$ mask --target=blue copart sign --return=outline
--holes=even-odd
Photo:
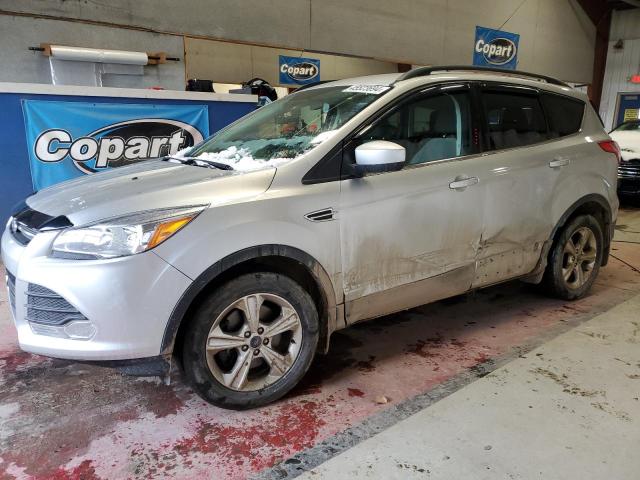
[[[509,69],[516,69],[519,44],[519,34],[477,26],[476,30],[473,57],[473,65],[479,66]]]
[[[279,55],[279,83],[283,85],[304,85],[316,82],[320,80],[320,60],[311,58],[294,57]]]
[[[22,104],[24,115],[33,185],[34,189],[38,190],[65,180],[148,159],[173,154],[179,150],[201,142],[210,133],[207,105],[173,105],[117,104],[24,100]]]

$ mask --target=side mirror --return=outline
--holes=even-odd
[[[355,148],[356,172],[362,175],[368,172],[387,172],[401,170],[405,163],[406,152],[404,147],[398,144],[392,142],[380,140],[365,143]]]

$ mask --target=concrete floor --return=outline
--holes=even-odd
[[[96,479],[101,478],[285,478],[303,474],[310,478],[561,478],[638,478],[640,463],[634,450],[640,439],[640,348],[639,318],[640,295],[640,209],[622,211],[611,260],[587,298],[569,303],[543,297],[532,287],[515,282],[373,321],[334,335],[329,356],[318,358],[302,385],[278,404],[248,412],[229,412],[207,405],[187,388],[176,371],[169,387],[154,381],[124,377],[110,370],[20,353],[9,313],[3,284],[0,295],[0,478]],[[390,400],[386,405],[375,402],[382,394]]]
[[[444,479],[461,478],[478,479],[635,479],[639,478],[637,448],[640,442],[640,294],[603,314],[558,337],[447,397],[436,404],[415,414],[305,474],[301,478],[351,479],[356,478],[402,479],[417,478]]]

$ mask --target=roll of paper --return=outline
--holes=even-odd
[[[149,62],[146,52],[123,51],[117,50],[94,49],[90,48],[61,46],[51,45],[51,56],[59,60],[67,60],[100,63],[128,64],[131,65],[145,65]]]

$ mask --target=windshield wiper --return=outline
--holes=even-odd
[[[232,166],[211,160],[199,158],[189,157],[178,157],[168,156],[163,159],[166,161],[174,160],[187,165],[210,168],[214,168],[224,170],[234,170]]]

